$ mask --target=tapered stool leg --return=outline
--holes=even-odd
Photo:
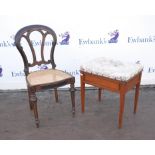
[[[101,98],[102,88],[99,88],[98,91],[98,100],[101,101]]]
[[[119,122],[118,127],[121,128],[122,128],[123,116],[124,110],[125,96],[125,92],[123,86],[122,87],[120,91],[120,105],[119,118]]]
[[[85,76],[81,75],[81,105],[82,109],[81,109],[83,113],[85,110],[85,86],[84,77]]]
[[[139,83],[136,85],[135,94],[134,107],[134,113],[138,112],[137,111],[137,107],[138,103],[139,93],[140,83]]]

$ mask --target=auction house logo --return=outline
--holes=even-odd
[[[110,43],[117,43],[118,42],[119,32],[118,30],[114,30],[113,32],[108,33],[110,36],[111,37],[110,40],[107,41]]]
[[[128,43],[133,43],[131,44],[136,43],[154,43],[155,41],[155,36],[154,35],[150,35],[148,36],[136,36],[128,37]]]
[[[60,43],[59,41],[60,45],[69,45],[69,43],[70,35],[68,31],[64,32],[66,33],[62,33],[58,36],[60,37]]]
[[[57,43],[57,45],[69,45],[70,35],[68,31],[63,32],[65,33],[61,33],[58,35],[58,39],[59,41]],[[2,40],[2,42],[0,39],[0,48],[3,47],[1,48],[10,47],[15,47],[14,39],[14,35],[12,35],[11,34],[10,39],[6,40]],[[35,46],[41,46],[42,42],[42,40],[31,40],[32,45]],[[49,40],[45,41],[45,46],[52,46],[53,43],[52,40]]]
[[[113,31],[108,33],[108,36],[103,37],[99,37],[96,39],[90,38],[84,39],[80,38],[79,41],[79,45],[99,45],[111,43],[117,43],[118,42],[119,32],[117,29]]]
[[[38,66],[38,70],[47,70],[48,68],[48,66],[43,64],[44,65]]]
[[[0,67],[0,76],[1,78],[3,74],[2,73],[3,70],[1,64]]]

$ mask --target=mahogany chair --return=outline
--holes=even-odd
[[[120,95],[120,105],[119,116],[118,127],[121,128],[122,126],[123,114],[124,110],[125,94],[134,87],[136,87],[135,89],[134,110],[134,114],[135,112],[136,114],[138,101],[141,78],[143,68],[140,64],[134,63],[136,64],[130,63],[125,63],[118,61],[110,60],[106,58],[97,58],[95,59],[90,61],[82,65],[81,65],[80,69],[81,75],[81,102],[82,112],[86,111],[85,110],[85,84],[87,84],[95,86],[99,88],[98,91],[98,96],[99,102],[101,99],[101,93],[102,89],[106,89],[114,92],[118,92]]]
[[[34,111],[34,115],[35,119],[36,127],[39,127],[39,122],[37,106],[37,99],[36,92],[42,89],[54,89],[56,102],[58,102],[58,97],[57,88],[68,84],[70,85],[71,98],[72,104],[72,112],[74,116],[75,110],[75,90],[74,85],[75,81],[75,77],[61,70],[56,69],[56,65],[54,59],[54,53],[55,47],[57,43],[57,37],[55,32],[50,28],[46,26],[42,25],[30,25],[25,27],[24,27],[17,32],[15,36],[15,44],[22,57],[24,64],[24,69],[28,91],[28,95],[29,99],[30,109]],[[46,66],[45,69],[37,69],[42,65]],[[49,66],[51,67],[46,67]]]

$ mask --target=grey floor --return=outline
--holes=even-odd
[[[119,98],[119,94],[110,92],[108,91],[104,91],[101,102],[98,102],[97,97],[97,89],[90,89],[86,90],[86,107],[84,115],[81,113],[80,96],[80,92],[78,89],[76,92],[76,116],[72,118],[71,109],[71,104],[70,95],[69,91],[65,90],[59,90],[59,103],[55,103],[54,95],[53,91],[45,91],[37,93],[38,99],[38,107],[40,123],[40,128],[35,128],[33,113],[29,109],[28,100],[26,91],[0,91],[0,139],[11,140],[21,139],[23,140],[30,139],[39,140],[43,139],[56,140],[119,140],[148,140],[155,139],[155,88],[151,87],[141,87],[140,92],[138,110],[137,114],[133,114],[134,89],[127,93],[126,98],[124,117],[122,129],[118,129],[118,124]]]

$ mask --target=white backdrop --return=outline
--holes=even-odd
[[[55,51],[55,60],[58,68],[70,73],[76,77],[76,86],[79,87],[80,85],[79,79],[80,75],[79,70],[80,64],[88,60],[93,58],[102,56],[117,59],[124,61],[135,62],[139,61],[144,67],[142,79],[142,85],[151,84],[155,84],[155,63],[154,59],[155,43],[155,16],[151,15],[119,16],[121,15],[114,16],[110,15],[110,16],[106,15],[102,18],[95,18],[91,19],[91,17],[85,18],[80,19],[81,15],[76,14],[76,18],[69,18],[65,17],[62,12],[62,20],[60,17],[60,12],[59,16],[53,15],[42,16],[32,15],[33,16],[27,15],[14,15],[1,15],[0,18],[1,23],[0,26],[0,89],[21,89],[25,88],[25,79],[23,71],[23,63],[20,55],[14,45],[14,36],[17,31],[24,26],[32,24],[41,24],[46,25],[52,28],[56,32],[58,39],[58,44]],[[62,37],[65,33],[66,31],[70,36],[69,40],[68,45],[61,45]],[[119,35],[120,36],[116,37],[113,43],[109,43],[110,39],[116,36],[116,30]]]

